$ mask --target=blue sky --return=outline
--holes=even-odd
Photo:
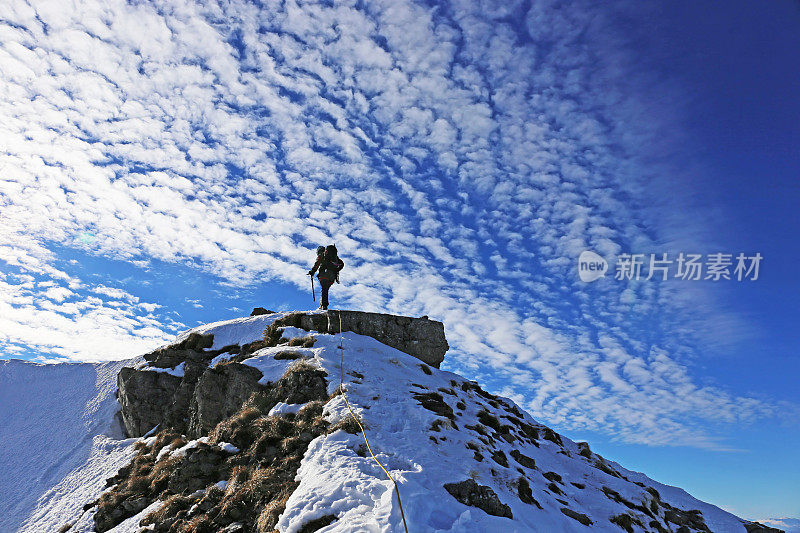
[[[539,419],[606,456],[750,519],[800,515],[798,337],[793,332],[800,289],[796,279],[800,157],[797,150],[800,119],[800,8],[793,2],[715,4],[711,2],[596,3],[458,1],[446,4],[396,1],[189,4],[181,3],[84,2],[80,7],[13,1],[0,6],[0,69],[5,87],[0,102],[0,356],[47,360],[123,358],[148,351],[193,324],[240,316],[256,305],[278,310],[311,308],[307,272],[316,245],[335,241],[347,266],[333,292],[334,306],[430,317],[444,321],[452,349],[445,365],[513,398]],[[761,253],[764,258],[757,281],[621,281],[609,276],[587,285],[577,278],[576,257],[587,248],[611,259],[622,253]]]

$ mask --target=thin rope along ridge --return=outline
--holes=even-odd
[[[343,384],[343,353],[344,347],[342,328],[341,314],[337,310],[337,315],[339,320],[340,350],[340,390],[352,417],[359,427],[369,452],[373,459],[387,475],[394,485],[397,496],[402,519],[405,532],[408,533],[408,529],[400,495],[399,486],[393,477],[373,453],[364,428],[352,408],[347,398]]]

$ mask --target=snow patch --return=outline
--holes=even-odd
[[[608,518],[629,511],[627,507],[604,496],[601,487],[609,487],[631,502],[641,501],[643,487],[605,473],[578,454],[578,445],[563,436],[563,447],[543,437],[543,427],[524,412],[517,413],[513,401],[502,399],[495,400],[463,388],[464,377],[434,368],[429,376],[421,370],[417,359],[365,336],[344,332],[344,384],[348,400],[365,426],[372,450],[399,484],[409,530],[420,531],[483,532],[487,531],[574,532],[588,529],[561,511],[565,507],[588,516],[593,522],[592,531],[621,531]],[[393,484],[364,449],[363,437],[340,431],[316,438],[310,444],[296,476],[300,484],[290,497],[276,527],[279,531],[296,531],[314,519],[333,513],[338,519],[325,528],[326,532],[369,531],[403,531],[402,522]],[[463,505],[444,489],[444,484],[471,479],[490,488],[513,511],[513,520],[488,514],[479,509]],[[745,532],[743,525],[731,514],[643,477],[642,482],[658,489],[663,500],[683,509],[701,509],[711,531]],[[315,334],[315,361],[328,375],[330,393],[340,385],[339,335]],[[520,439],[504,440],[494,428],[513,423],[508,415],[540,430],[539,446]],[[522,467],[511,452],[522,454],[536,463],[536,469],[524,470],[543,509],[520,500],[517,485]],[[415,395],[438,395],[454,411],[459,431],[443,415],[423,407]],[[324,406],[323,417],[332,424],[351,416],[342,396],[335,397]],[[550,482],[541,475],[552,472],[564,477],[556,484],[560,493],[540,490]],[[481,424],[487,437],[463,426],[479,423],[479,412],[487,424]],[[610,460],[608,464],[633,481],[640,479]],[[467,443],[480,447],[483,459],[477,461]],[[570,481],[582,484],[584,488],[573,486]]]
[[[288,312],[278,313],[239,318],[202,325],[179,334],[175,342],[180,342],[194,332],[202,335],[213,334],[214,340],[211,349],[214,350],[235,344],[242,345],[263,338],[264,329],[274,321],[288,314]]]
[[[108,533],[137,533],[143,529],[146,530],[150,530],[155,529],[151,526],[143,528],[139,525],[140,521],[150,514],[156,511],[162,506],[163,502],[161,501],[156,501],[137,514],[125,520],[107,532]]]
[[[149,366],[146,366],[140,369],[142,370],[152,372],[165,373],[173,376],[182,378],[185,374],[185,364],[186,363],[182,362],[173,368],[165,368]]]
[[[227,361],[235,356],[236,354],[229,353],[225,352],[218,355],[213,358],[209,364],[212,369],[222,362]]]
[[[177,458],[184,457],[189,450],[193,449],[198,448],[200,444],[207,444],[209,439],[207,436],[198,439],[189,441],[188,443],[181,447],[176,450],[169,452],[170,457]]]
[[[456,374],[435,369],[423,373],[419,360],[365,336],[344,332],[344,384],[349,401],[366,428],[372,451],[399,484],[410,531],[470,532],[499,531],[583,531],[587,528],[560,511],[565,506],[593,520],[592,531],[620,531],[608,518],[629,511],[626,506],[602,495],[603,486],[638,504],[646,495],[636,481],[658,489],[662,500],[682,509],[700,509],[711,531],[745,532],[743,524],[735,516],[694,498],[678,488],[665,486],[608,461],[626,480],[607,474],[579,455],[577,444],[563,437],[563,447],[542,437],[542,426],[525,413],[518,413],[513,402],[476,393]],[[108,433],[118,407],[113,396],[118,368],[100,371],[98,366],[53,365],[59,372],[33,365],[9,373],[0,361],[0,420],[10,421],[10,427],[0,426],[0,448],[10,454],[10,459],[0,453],[0,472],[12,472],[11,476],[0,476],[0,531],[16,531],[22,523],[24,533],[56,530],[64,523],[77,520],[75,531],[90,532],[93,509],[84,513],[81,506],[101,494],[104,480],[132,458],[134,439],[116,441]],[[297,531],[310,521],[333,513],[337,518],[325,531],[402,531],[402,522],[393,484],[364,449],[361,435],[339,431],[312,439],[297,472],[298,487],[290,497],[276,527],[281,531]],[[261,384],[277,381],[296,360],[275,360],[277,352],[294,350],[327,373],[330,394],[339,387],[339,336],[285,328],[284,338],[313,335],[317,340],[312,348],[278,346],[259,350],[243,363],[262,371]],[[265,327],[285,312],[205,325],[190,331],[215,334],[214,349],[261,339]],[[490,488],[512,510],[514,521],[459,503],[442,486],[470,478]],[[499,427],[520,421],[540,430],[538,446],[518,437],[508,442],[498,434]],[[326,403],[322,416],[333,423],[351,416],[342,395]],[[162,505],[158,502],[111,530],[115,533],[139,532],[139,520]],[[521,501],[517,488],[523,470],[542,508]],[[209,440],[205,436],[174,450],[167,446],[169,456],[179,456]],[[547,483],[541,476],[553,472],[565,479],[553,482],[560,492],[539,490]],[[303,405],[277,404],[270,415],[294,413]],[[19,385],[14,374],[34,368],[30,383]],[[446,420],[447,409],[440,409],[442,400],[453,411],[459,430]],[[516,462],[517,456],[536,461],[536,470]],[[482,421],[483,436],[464,426]],[[434,405],[429,410],[416,397],[425,394]],[[239,452],[230,443],[218,444],[227,453]],[[467,444],[480,449],[484,457],[478,461]],[[39,399],[36,390],[56,391]],[[151,447],[155,438],[141,439]],[[227,481],[215,485],[226,491]],[[30,424],[35,421],[32,441]]]
[[[225,442],[220,442],[219,444],[218,442],[218,447],[223,451],[230,454],[236,454],[240,452],[240,449],[233,445],[233,444]]]
[[[171,444],[163,447],[161,449],[158,454],[155,462],[159,462],[160,461],[166,456],[170,455],[172,451],[173,448]]]
[[[315,353],[314,349],[306,349],[293,347],[289,348],[285,346],[272,347],[264,348],[255,352],[252,356],[241,363],[255,368],[262,373],[262,377],[258,383],[262,385],[266,385],[271,382],[276,382],[288,369],[296,361],[289,359],[274,359],[276,354],[289,350],[297,352],[302,355]]]
[[[303,329],[292,326],[287,326],[282,328],[281,329],[281,337],[290,340],[296,338],[301,338],[310,336],[314,333]]]
[[[269,411],[268,416],[284,416],[282,415],[297,413],[305,404],[288,404],[283,402],[279,402]]]

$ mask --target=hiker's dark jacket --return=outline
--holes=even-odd
[[[319,255],[316,261],[310,272],[312,276],[319,269],[318,278],[322,280],[334,281],[337,277],[338,273],[344,266],[344,262],[337,257],[330,259]]]

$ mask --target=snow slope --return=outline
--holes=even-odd
[[[679,488],[664,485],[609,461],[609,465],[628,480],[612,476],[591,465],[589,459],[579,455],[579,445],[562,437],[563,447],[541,438],[538,446],[520,441],[511,444],[495,437],[492,450],[479,440],[479,435],[464,426],[476,423],[478,411],[485,410],[500,419],[509,412],[503,405],[493,406],[483,396],[462,389],[465,379],[455,374],[430,368],[424,373],[419,360],[368,337],[349,332],[343,333],[344,377],[348,399],[365,422],[373,451],[400,484],[405,513],[410,531],[584,531],[590,529],[560,511],[565,507],[587,515],[593,522],[592,531],[623,531],[608,518],[630,510],[602,493],[602,487],[611,488],[629,502],[646,502],[647,492],[635,482],[657,489],[662,501],[684,510],[698,509],[713,532],[745,532],[742,521],[726,511],[696,499]],[[322,531],[404,531],[392,483],[370,456],[357,453],[363,445],[362,437],[340,431],[317,438],[311,443],[298,473],[300,485],[290,498],[277,529],[293,533],[309,521],[332,513],[339,518]],[[461,504],[443,488],[444,484],[470,479],[493,489],[513,513],[513,519],[491,516],[478,509]],[[275,314],[210,324],[191,331],[215,334],[214,349],[235,343],[243,344],[261,337],[264,327],[283,314]],[[310,332],[318,340],[312,348],[296,349],[329,374],[329,393],[339,387],[340,365],[339,336]],[[442,417],[422,407],[413,394],[444,390],[453,391],[442,395],[447,404],[455,409],[457,429],[447,422],[432,432],[431,425]],[[281,347],[261,349],[245,362],[263,371],[263,382],[275,380],[293,362],[271,358]],[[542,509],[519,500],[515,483],[522,470],[511,456],[512,449],[535,460],[537,470],[524,472]],[[326,405],[326,417],[333,422],[350,416],[342,397],[338,396]],[[559,486],[561,496],[541,489],[550,481],[542,478],[543,473],[557,472],[564,480]],[[508,468],[490,459],[492,451],[500,450],[508,460]],[[283,336],[289,338],[310,333],[286,327]],[[480,446],[484,460],[477,461],[467,443]],[[525,413],[523,421],[539,428],[544,428]],[[462,400],[465,409],[455,407]],[[585,485],[581,489],[570,482]]]
[[[120,440],[121,430],[115,423],[115,415],[119,407],[114,395],[116,388],[116,376],[120,368],[131,362],[39,364],[16,360],[1,360],[0,365],[0,497],[0,532],[22,531],[31,532],[55,531],[69,519],[76,519],[82,512],[82,506],[101,493],[106,478],[112,476],[134,454],[131,445],[135,440]]]
[[[567,456],[557,444],[541,438],[538,447],[518,441],[512,444],[495,438],[496,447],[504,452],[510,466],[504,467],[492,460],[487,449],[481,462],[476,461],[466,442],[478,443],[477,434],[464,425],[476,423],[478,410],[484,409],[500,418],[506,409],[493,407],[481,396],[461,390],[462,376],[430,368],[432,376],[422,371],[419,360],[362,335],[344,333],[344,372],[355,370],[364,378],[344,374],[349,400],[366,422],[373,451],[399,483],[409,531],[474,532],[497,531],[587,531],[587,527],[560,512],[564,505],[540,489],[545,483],[540,472],[557,472],[565,481],[559,486],[570,509],[586,514],[593,522],[592,531],[623,531],[608,519],[629,509],[603,496],[601,487],[611,487],[629,501],[640,501],[644,488],[591,467],[587,459],[578,454],[578,445],[562,437]],[[369,455],[362,457],[355,452],[362,443],[362,436],[339,432],[313,440],[298,473],[301,485],[290,498],[278,527],[282,531],[295,532],[307,521],[331,513],[339,518],[325,532],[358,530],[403,531],[397,500],[392,495],[393,486]],[[710,530],[717,532],[745,532],[740,519],[710,504],[699,501],[681,489],[661,484],[609,462],[620,474],[658,490],[662,500],[682,509],[700,509]],[[443,484],[470,479],[492,488],[513,513],[513,521],[460,504],[443,488]],[[445,424],[438,433],[430,430],[432,422],[443,418],[422,407],[411,392],[453,390],[457,395],[443,394],[444,399],[458,413],[456,404],[459,399],[467,406],[456,418],[458,430]],[[339,366],[338,336],[314,334],[318,341],[314,346],[315,360],[329,374],[331,393],[338,386]],[[534,459],[539,472],[527,472],[535,495],[543,510],[519,500],[513,482],[521,476],[511,455],[512,448]],[[332,420],[348,416],[348,412],[341,395],[325,408]],[[569,482],[578,482],[587,486],[581,490]],[[527,414],[524,421],[539,427]]]
[[[581,456],[579,445],[562,437],[562,445],[540,437],[536,443],[523,439],[503,440],[489,427],[487,437],[465,426],[477,424],[479,411],[485,411],[504,423],[515,406],[511,400],[494,401],[471,388],[471,384],[456,374],[422,366],[419,360],[368,337],[348,332],[342,336],[311,333],[318,341],[310,348],[294,348],[310,361],[327,372],[330,394],[340,385],[340,343],[343,339],[344,382],[348,399],[365,424],[373,451],[399,483],[409,531],[461,532],[496,531],[623,531],[608,518],[631,510],[602,493],[604,487],[637,504],[647,501],[647,491],[636,482],[659,491],[661,500],[681,509],[698,509],[713,532],[745,532],[738,517],[696,499],[679,488],[663,485],[609,461],[608,465],[627,479],[613,476],[591,465],[594,458]],[[92,510],[83,513],[82,506],[100,495],[105,481],[132,458],[135,439],[121,440],[114,416],[119,407],[115,399],[116,373],[126,364],[142,366],[141,360],[125,363],[40,365],[18,361],[0,361],[0,447],[5,453],[0,456],[0,531],[54,531],[66,522],[77,522],[70,531],[92,531]],[[362,436],[338,431],[312,440],[298,472],[299,486],[289,499],[277,527],[281,532],[295,532],[311,520],[332,514],[338,519],[319,531],[404,531],[392,483],[364,450]],[[179,335],[178,341],[193,331],[214,334],[214,349],[261,339],[264,328],[283,313],[208,324]],[[513,519],[491,515],[458,502],[443,485],[470,479],[491,488],[513,513]],[[276,380],[295,361],[272,358],[281,347],[260,349],[244,362],[264,372],[263,382]],[[415,394],[437,392],[454,412],[454,423],[422,406]],[[332,423],[350,416],[342,395],[334,397],[325,407],[325,417]],[[516,483],[522,474],[530,481],[532,495],[543,508],[521,501]],[[113,529],[114,533],[136,532],[142,513]],[[587,516],[593,523],[590,529],[562,512],[565,507]],[[523,467],[512,458],[512,450],[535,460],[535,468]],[[294,411],[301,406],[276,405],[275,417]],[[558,473],[557,492],[547,489],[551,473]],[[285,328],[285,338],[310,334],[294,328]],[[524,422],[543,431],[544,427],[522,412]],[[491,459],[502,451],[507,467]],[[476,448],[484,459],[476,459]]]
[[[131,460],[134,454],[133,445],[137,439],[125,439],[115,416],[120,407],[115,397],[118,371],[125,366],[142,366],[146,363],[141,357],[130,360],[102,363],[74,363],[42,364],[19,360],[0,360],[0,495],[0,533],[15,532],[38,533],[57,530],[66,523],[76,523],[71,531],[93,531],[93,510],[83,513],[83,506],[98,497],[105,488],[105,481]],[[178,341],[194,331],[215,333],[215,348],[248,342],[261,337],[266,326],[282,314],[243,318],[201,326],[179,335]],[[140,529],[131,520],[130,527],[118,526],[113,533],[124,533]]]

